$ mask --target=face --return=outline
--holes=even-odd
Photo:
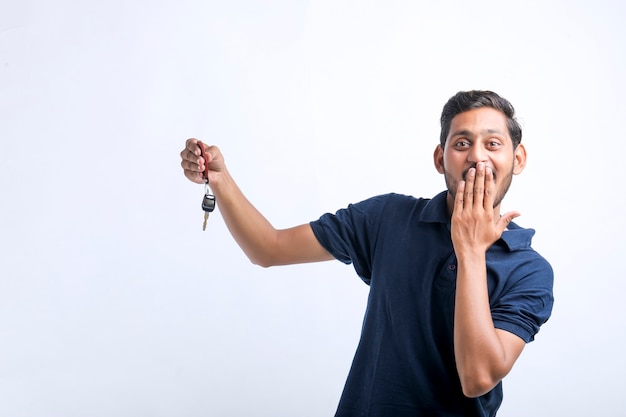
[[[468,170],[479,162],[484,162],[493,172],[496,189],[496,195],[494,201],[494,208],[498,207],[508,190],[512,180],[512,176],[521,173],[525,165],[526,157],[525,149],[521,143],[513,150],[513,144],[507,128],[506,117],[503,112],[487,107],[467,111],[457,115],[452,119],[449,132],[444,149],[437,145],[434,156],[436,169],[444,175],[448,191],[448,204],[451,208],[460,181],[464,180]]]

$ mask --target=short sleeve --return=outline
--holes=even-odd
[[[536,256],[520,264],[514,274],[520,277],[512,281],[512,285],[501,298],[499,298],[496,305],[492,306],[492,317],[496,328],[508,331],[520,337],[527,343],[532,341],[542,325],[548,320],[551,314],[554,302],[553,291],[553,270],[547,261],[535,253]]]
[[[374,251],[382,215],[390,195],[382,195],[351,205],[338,211],[334,214],[328,213],[323,215],[316,221],[310,223],[316,237],[322,246],[337,259],[346,264],[352,263],[358,275],[368,284],[371,278],[372,264],[372,255]]]

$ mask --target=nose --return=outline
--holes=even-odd
[[[468,161],[474,164],[480,162],[486,162],[487,160],[487,153],[485,149],[481,146],[478,144],[474,144],[471,148],[468,153]]]

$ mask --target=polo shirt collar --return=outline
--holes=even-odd
[[[426,205],[419,215],[419,221],[429,223],[443,223],[449,226],[450,220],[447,209],[447,191],[443,191],[428,201]],[[515,251],[530,248],[532,239],[535,233],[535,229],[526,229],[519,226],[512,221],[506,230],[502,235],[500,241],[511,251]]]

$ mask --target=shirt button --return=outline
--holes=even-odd
[[[456,265],[454,264],[449,264],[449,270],[454,271],[456,269]]]

